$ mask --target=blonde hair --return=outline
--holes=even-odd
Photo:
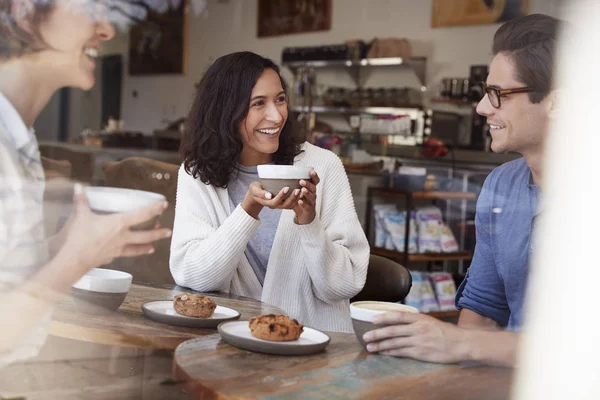
[[[0,60],[3,61],[41,50],[35,44],[43,41],[39,33],[39,25],[49,14],[54,8],[54,0],[28,0],[28,6],[23,11],[23,15],[18,17],[28,22],[31,28],[31,32],[27,32],[19,27],[15,20],[11,10],[15,0],[0,0]]]

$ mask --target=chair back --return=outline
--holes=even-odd
[[[44,222],[46,235],[49,237],[55,234],[61,229],[71,212],[72,207],[73,185],[71,178],[72,167],[70,162],[66,160],[56,160],[42,156],[40,156],[45,177],[44,202]]]
[[[376,301],[397,302],[402,300],[406,297],[410,290],[412,285],[412,278],[409,272],[404,266],[384,257],[371,254],[370,257],[366,282],[363,290],[352,299],[352,301],[358,301],[369,300]]]
[[[42,156],[41,155],[42,168],[43,166],[46,181],[53,179],[58,178],[70,179],[72,172],[72,166],[70,162],[66,160],[57,160]]]
[[[40,151],[41,155],[47,158],[55,160],[67,160],[71,165],[71,177],[73,180],[87,183],[92,183],[94,170],[94,159],[92,154],[85,152],[68,149],[60,146],[48,145],[40,145]]]
[[[103,164],[105,180],[105,186],[143,190],[162,194],[168,199],[169,206],[159,219],[161,226],[172,229],[174,222],[174,213],[179,165],[172,164],[141,157],[131,157],[118,162],[107,162]],[[169,267],[170,239],[165,239],[155,243],[155,254],[133,258],[116,259],[111,268],[118,269],[132,274],[134,280],[155,283],[174,283]]]

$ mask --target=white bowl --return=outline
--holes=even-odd
[[[100,314],[116,311],[124,301],[129,290],[132,280],[132,275],[128,273],[120,271],[100,268],[94,268],[86,273],[81,279],[72,286],[71,291],[71,296],[74,304],[79,311],[87,313]]]
[[[85,190],[90,208],[94,211],[105,213],[120,213],[132,211],[140,209],[162,201],[166,201],[166,197],[161,194],[145,191],[130,189],[107,187],[86,187]]]
[[[264,179],[310,179],[310,171],[314,168],[308,167],[289,165],[278,165],[266,164],[264,165],[258,165],[257,168],[259,178]]]
[[[257,168],[260,181],[264,189],[275,196],[285,187],[287,187],[291,190],[283,197],[286,198],[291,195],[292,191],[296,189],[301,189],[300,180],[310,180],[310,175],[311,167],[306,167],[287,165],[268,165],[258,165]]]
[[[124,293],[128,292],[132,281],[132,275],[122,271],[99,268],[94,268],[89,271],[78,281],[73,285],[73,288],[97,292],[108,293]]]

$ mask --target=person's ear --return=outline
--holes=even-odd
[[[13,0],[11,7],[11,16],[17,25],[20,29],[28,34],[33,34],[33,30],[31,24],[30,16],[34,5],[32,0]]]
[[[564,102],[565,93],[562,89],[560,90],[555,90],[551,91],[548,98],[549,102],[548,107],[548,115],[551,120],[555,120],[556,119],[561,108]]]

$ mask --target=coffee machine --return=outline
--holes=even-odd
[[[487,151],[489,147],[489,128],[486,122],[486,118],[477,114],[476,106],[483,96],[481,83],[487,79],[488,69],[487,65],[475,65],[470,67],[470,74],[468,78],[443,78],[440,93],[440,97],[444,100],[458,104],[459,109],[454,111],[445,107],[434,111],[432,118],[432,136],[456,148],[469,149]],[[461,85],[456,84],[461,81]]]
[[[489,150],[489,127],[486,122],[486,117],[478,115],[474,106],[473,111],[471,127],[470,141],[468,148],[487,151]],[[475,65],[470,67],[470,73],[469,80],[470,86],[469,97],[474,104],[478,103],[484,95],[481,83],[486,81],[489,71],[487,65]]]

